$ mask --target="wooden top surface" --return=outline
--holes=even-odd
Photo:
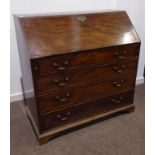
[[[31,55],[31,58],[35,58],[48,56],[79,51],[82,51],[90,49],[103,48],[105,47],[133,43],[140,42],[139,38],[132,24],[129,19],[128,15],[123,11],[117,11],[113,12],[93,13],[88,14],[70,15],[64,15],[42,16],[24,16],[18,17],[22,25]]]

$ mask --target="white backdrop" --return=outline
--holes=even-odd
[[[11,84],[10,89],[11,97],[11,101],[19,100],[22,99],[22,94],[20,82],[21,73],[19,59],[17,46],[16,41],[15,30],[12,15],[15,14],[21,14],[38,13],[67,12],[89,12],[113,9],[117,9],[126,10],[130,17],[142,41],[142,42],[139,65],[137,77],[141,82],[143,80],[144,58],[144,39],[145,35],[144,28],[144,0],[110,0],[112,1],[106,0],[79,0],[75,1],[71,0],[39,0],[15,0],[11,1],[11,19],[10,26],[11,40],[10,38],[11,43],[10,48],[11,64],[10,68],[11,72]]]

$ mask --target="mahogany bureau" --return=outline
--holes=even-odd
[[[134,111],[133,101],[137,68],[140,45],[140,40],[126,12],[122,11],[114,11],[112,12],[106,12],[82,14],[64,15],[16,15],[14,16],[20,60],[22,72],[22,84],[25,102],[26,111],[37,136],[41,144],[48,142],[52,138],[61,132],[118,112],[130,112]]]

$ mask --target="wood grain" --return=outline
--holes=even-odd
[[[65,106],[68,105],[77,104],[81,102],[85,102],[89,99],[97,98],[100,96],[104,96],[108,94],[111,94],[125,90],[132,89],[134,88],[135,80],[135,74],[129,74],[129,75],[117,77],[109,79],[109,78],[103,81],[93,81],[93,82],[88,84],[86,83],[81,85],[69,87],[67,88],[63,88],[59,90],[51,91],[50,94],[43,94],[36,99],[38,99],[39,109],[40,113],[51,111]],[[68,97],[67,94],[70,94]],[[120,81],[123,80],[123,82]],[[116,84],[113,83],[116,82]],[[56,97],[60,96],[59,97],[59,98]]]
[[[127,16],[126,12],[120,11],[121,12],[116,12],[88,14],[81,15],[59,16],[54,16],[42,17],[38,16],[32,17],[24,17],[20,18],[26,37],[31,54],[31,58],[42,57],[59,54],[72,52],[85,50],[90,49],[102,48],[106,47],[139,42],[139,39],[136,32]],[[87,17],[84,22],[78,20],[79,16]]]
[[[28,16],[14,16],[17,35],[18,46],[22,72],[23,93],[25,98],[27,113],[34,129],[41,144],[48,142],[50,138],[63,131],[95,120],[120,111],[134,112],[133,100],[138,61],[140,46],[140,40],[126,12],[122,11],[114,11],[110,12],[70,15],[54,15],[42,16],[38,15]],[[32,95],[28,97],[27,92],[32,87]]]
[[[114,95],[103,98],[99,98],[99,99],[88,102],[84,104],[78,105],[72,105],[74,106],[67,108],[62,109],[64,110],[59,110],[49,114],[50,115],[45,115],[41,117],[42,128],[42,132],[43,131],[53,128],[66,125],[67,124],[90,117],[101,113],[105,113],[109,111],[113,110],[117,108],[123,107],[123,106],[132,104],[133,100],[133,90],[125,92],[119,94],[119,93]]]
[[[57,73],[51,74],[50,76],[46,76],[42,78],[38,78],[40,77],[36,76],[36,81],[37,85],[36,85],[38,93],[38,94],[42,94],[46,92],[46,91],[60,89],[65,88],[72,85],[78,85],[81,83],[86,83],[92,81],[100,80],[116,76],[121,75],[127,73],[136,72],[137,68],[137,59],[131,59],[133,60],[114,62],[116,63],[111,63],[104,65],[98,65],[90,66],[84,69],[74,70]]]
[[[71,70],[79,68],[83,68],[92,65],[101,64],[105,64],[110,63],[113,61],[118,61],[130,59],[138,57],[139,53],[139,44],[130,44],[132,45],[128,45],[113,47],[104,48],[104,49],[91,50],[83,52],[79,52],[70,54],[65,54],[57,56],[54,56],[42,59],[34,59],[32,60],[33,68],[35,72],[37,77],[40,76],[44,76],[49,75],[53,73]],[[66,66],[65,63],[65,62],[68,62]],[[54,65],[57,64],[57,66]]]

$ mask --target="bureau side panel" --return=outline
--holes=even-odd
[[[35,98],[35,93],[34,89],[32,73],[31,68],[31,64],[30,59],[29,50],[26,43],[24,34],[22,30],[22,28],[20,22],[20,18],[19,18],[16,16],[14,16],[14,21],[15,25],[16,33],[17,42],[19,55],[20,59],[21,71],[22,73],[21,82],[24,98],[25,104],[29,109],[29,110],[37,125],[39,126],[38,119],[37,106]]]

